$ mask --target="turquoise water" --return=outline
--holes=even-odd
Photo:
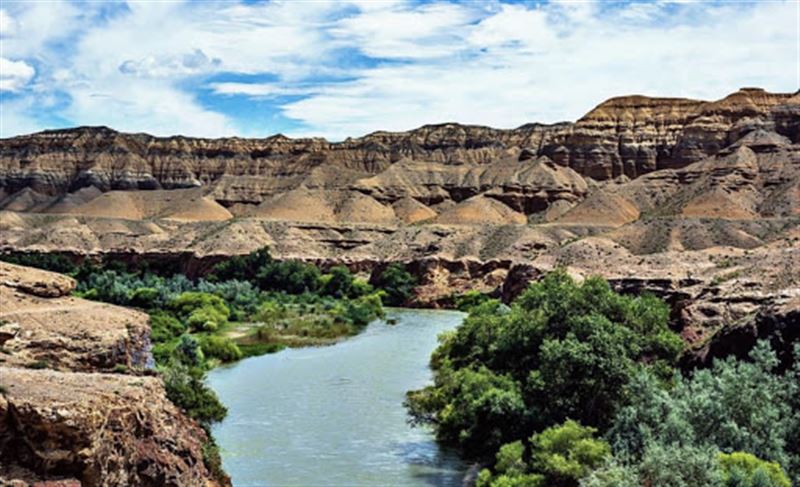
[[[455,328],[463,319],[462,313],[424,310],[390,310],[387,317],[397,319],[397,324],[389,325],[382,321],[372,323],[362,334],[332,346],[287,350],[274,354],[251,358],[210,372],[208,382],[229,410],[228,417],[213,428],[213,434],[221,448],[224,467],[236,486],[460,486],[466,467],[454,452],[444,451],[435,443],[429,430],[409,427],[402,403],[406,391],[424,386],[432,379],[428,364],[438,333]]]

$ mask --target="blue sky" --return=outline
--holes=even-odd
[[[741,2],[668,0],[641,2],[535,1],[497,1],[477,2],[360,0],[339,2],[307,1],[85,2],[4,0],[0,5],[0,136],[5,137],[46,129],[82,125],[107,125],[119,130],[171,135],[264,137],[278,132],[293,136],[321,136],[336,140],[380,130],[405,130],[429,123],[452,121],[509,128],[533,121],[548,122],[577,119],[604,99],[625,93],[717,99],[743,86],[760,86],[771,91],[796,91],[800,82],[800,3],[796,0]]]

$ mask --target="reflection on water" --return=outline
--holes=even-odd
[[[217,369],[209,373],[209,383],[229,409],[228,419],[214,427],[213,433],[221,448],[224,466],[236,486],[460,486],[466,467],[454,453],[439,449],[428,430],[409,427],[402,403],[406,391],[424,386],[431,378],[428,362],[438,334],[460,324],[463,314],[452,312],[414,310],[393,310],[388,313],[398,324],[373,323],[361,335],[330,347],[296,349],[245,360],[231,366]]]

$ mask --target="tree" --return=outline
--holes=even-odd
[[[413,290],[417,283],[415,277],[407,271],[403,265],[398,263],[392,263],[383,270],[375,281],[375,285],[380,289],[384,290],[386,294],[386,304],[392,306],[401,306],[408,302],[413,293]]]
[[[492,300],[476,305],[456,332],[442,336],[431,362],[434,372],[434,386],[409,394],[407,403],[414,422],[433,424],[440,438],[462,447],[468,455],[492,455],[501,444],[515,441],[571,418],[585,425],[604,429],[611,423],[617,410],[623,403],[623,393],[640,369],[670,371],[682,349],[682,340],[667,327],[668,309],[664,303],[651,297],[630,297],[616,294],[606,282],[598,278],[589,278],[580,285],[562,272],[556,272],[533,284],[509,307]],[[481,382],[521,401],[521,408],[513,408],[513,416],[482,418],[480,426],[475,426],[476,414],[475,392],[457,380],[474,381],[476,377],[484,378]]]

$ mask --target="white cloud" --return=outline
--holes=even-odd
[[[0,8],[0,37],[8,37],[13,36],[16,32],[17,26],[16,22],[6,10]]]
[[[256,98],[261,98],[292,95],[308,95],[316,92],[319,90],[308,87],[285,87],[270,83],[252,83],[230,82],[219,82],[209,84],[215,94],[222,95],[243,95]]]
[[[221,60],[217,58],[209,59],[201,49],[195,49],[191,52],[178,56],[150,56],[137,60],[127,60],[120,64],[118,69],[121,73],[146,78],[165,78],[196,75],[218,69],[221,64]]]
[[[360,15],[343,19],[331,30],[332,34],[344,44],[356,47],[369,56],[381,58],[416,59],[437,58],[454,54],[464,48],[460,30],[465,25],[477,19],[477,11],[468,6],[446,3],[433,3],[412,8],[402,4],[398,7],[363,11]]]
[[[14,61],[0,57],[0,91],[8,91],[15,92],[20,90],[35,76],[35,69],[24,61]]]
[[[772,91],[796,91],[795,69],[798,61],[795,3],[788,1],[741,5],[693,3],[671,13],[666,22],[646,23],[649,17],[663,18],[663,11],[623,8],[600,13],[594,4],[565,2],[538,8],[507,4],[477,24],[464,24],[454,29],[475,49],[449,59],[361,70],[354,81],[326,88],[317,94],[285,106],[286,115],[304,121],[310,128],[298,133],[324,135],[334,138],[359,135],[379,129],[405,130],[427,123],[453,121],[512,128],[531,121],[552,122],[577,119],[606,98],[626,94],[645,94],[655,96],[682,96],[717,100],[743,86],[761,86]]]

